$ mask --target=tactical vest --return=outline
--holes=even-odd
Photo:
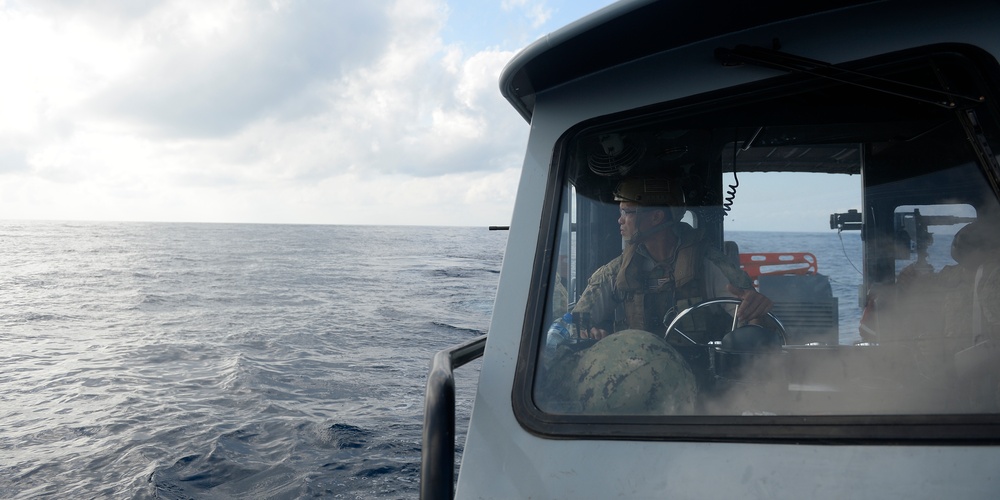
[[[707,297],[705,259],[714,264],[731,284],[744,289],[752,287],[752,283],[746,273],[731,264],[722,252],[701,244],[703,232],[682,225],[677,232],[680,243],[672,262],[654,264],[648,254],[637,252],[643,258],[631,259],[625,272],[627,286],[615,290],[616,307],[614,331],[630,328],[639,328],[658,334],[664,333],[669,322],[677,314],[687,308],[713,297]],[[703,332],[724,329],[731,324],[731,318],[720,310],[683,318],[680,328],[694,335]]]
[[[676,313],[713,296],[708,295],[710,285],[715,284],[715,268],[731,284],[739,288],[750,289],[754,285],[747,275],[718,249],[702,244],[701,232],[681,222],[675,229],[679,243],[671,261],[657,264],[641,246],[630,246],[618,257],[595,271],[588,281],[587,287],[573,307],[574,320],[580,322],[579,329],[595,327],[612,332],[628,329],[640,329],[659,334],[665,333],[664,317],[669,313]],[[706,260],[715,265],[711,274],[706,274]],[[732,322],[730,315],[722,324],[731,326]],[[698,318],[704,318],[712,315],[698,313]],[[705,325],[694,325],[704,332]],[[726,293],[723,289],[712,293]],[[729,316],[724,310],[720,316]],[[685,328],[693,329],[689,323]]]
[[[616,290],[617,307],[615,313],[615,331],[633,328],[660,334],[665,332],[664,318],[702,301],[706,295],[703,268],[703,257],[693,243],[679,248],[674,261],[652,266],[652,270],[648,275],[641,267],[649,262],[649,258],[644,256],[645,262],[633,260],[626,272],[629,288]]]

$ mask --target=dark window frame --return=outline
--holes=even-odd
[[[556,141],[550,168],[555,170],[546,186],[533,269],[511,397],[515,416],[521,426],[531,433],[545,438],[679,441],[858,444],[1000,444],[1000,414],[833,415],[729,416],[704,415],[676,416],[577,415],[545,413],[535,404],[532,396],[540,345],[544,341],[547,298],[551,296],[550,279],[558,250],[557,241],[565,181],[568,174],[568,145],[585,130],[650,120],[662,121],[697,115],[718,106],[767,100],[787,89],[800,89],[817,81],[813,78],[796,75],[784,75],[763,81],[590,119],[572,126]],[[955,54],[972,62],[982,82],[987,84],[994,98],[1000,95],[1000,66],[994,57],[977,47],[960,44],[937,44],[874,57],[844,65],[856,69],[876,69],[882,65],[946,54]],[[996,102],[989,98],[986,104],[995,118],[999,116]]]

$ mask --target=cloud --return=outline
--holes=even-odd
[[[466,224],[504,223],[509,217],[528,128],[497,92],[497,77],[514,52],[496,48],[469,53],[440,39],[449,9],[436,0],[356,2],[256,1],[210,2],[175,0],[168,2],[41,2],[0,8],[0,58],[8,62],[8,77],[0,83],[0,174],[4,180],[0,215],[6,218],[341,223]],[[14,48],[32,46],[31,54]]]
[[[28,170],[28,166],[24,151],[17,148],[0,146],[0,173],[23,172]]]
[[[459,63],[436,63],[426,58],[416,58],[429,62],[403,82],[393,82],[377,73],[360,77],[352,82],[357,87],[351,97],[362,97],[338,103],[349,115],[369,117],[365,126],[366,136],[378,142],[378,154],[368,158],[365,167],[384,172],[408,172],[414,175],[437,175],[445,173],[495,170],[501,166],[496,164],[497,157],[523,141],[526,127],[508,108],[496,89],[499,71],[513,53],[488,50],[464,59],[461,55],[451,54]],[[350,142],[362,142],[362,137],[352,136]],[[394,96],[393,100],[381,99],[386,95]]]
[[[149,53],[131,74],[110,86],[95,98],[95,105],[101,110],[133,120],[157,133],[173,136],[221,136],[234,133],[260,117],[275,115],[291,118],[316,111],[306,92],[312,86],[337,77],[375,57],[384,50],[391,21],[384,13],[386,2],[335,2],[229,3],[165,4],[126,29],[125,33]]]
[[[537,28],[543,26],[552,16],[552,9],[547,6],[545,1],[517,0],[503,0],[501,5],[504,10],[509,11],[519,10],[529,19],[532,28]]]

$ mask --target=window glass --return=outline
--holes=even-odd
[[[903,96],[880,94],[859,86],[804,81],[797,90],[718,98],[704,104],[585,123],[567,135],[561,146],[559,203],[543,319],[533,337],[537,351],[530,386],[532,403],[543,413],[572,416],[696,415],[711,416],[883,415],[997,412],[1000,407],[1000,230],[997,198],[987,173],[998,161],[992,155],[996,121],[988,106],[972,105],[950,109]],[[887,77],[920,83],[945,71],[958,91],[982,92],[964,65],[945,59],[919,59],[880,69]]]

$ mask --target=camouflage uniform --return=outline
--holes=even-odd
[[[545,411],[561,413],[659,415],[689,414],[694,411],[697,392],[697,382],[686,360],[663,339],[665,314],[672,309],[678,311],[709,298],[728,296],[724,289],[729,283],[742,288],[752,288],[752,282],[744,272],[732,265],[724,254],[703,244],[702,233],[683,223],[672,228],[679,239],[674,261],[658,265],[640,244],[630,256],[624,254],[597,270],[589,280],[588,286],[574,307],[574,318],[589,317],[593,325],[615,332],[588,348],[577,351],[568,346],[558,347],[541,372],[536,401]],[[707,328],[703,325],[682,325],[687,333]],[[615,286],[624,265],[626,287]],[[728,331],[724,326],[717,331]]]
[[[978,291],[978,299],[982,309],[982,313],[987,324],[992,325],[1000,325],[1000,263],[994,262],[983,266],[983,274],[980,280]]]
[[[912,361],[902,364],[901,379],[908,380],[915,377],[906,371],[907,367],[919,376],[930,390],[948,394],[952,399],[949,403],[957,411],[995,411],[1000,409],[1000,375],[996,368],[1000,358],[1000,263],[992,261],[972,270],[961,265],[945,266],[940,272],[921,276],[903,286],[897,303],[888,303],[883,314],[892,321],[879,341],[904,353],[912,352]]]
[[[694,229],[685,223],[678,223],[673,229],[678,239],[678,245],[673,262],[655,263],[642,245],[638,245],[624,274],[626,286],[622,288],[616,287],[616,280],[626,259],[625,253],[598,269],[589,279],[587,287],[573,309],[574,317],[611,332],[627,329],[640,329],[659,334],[665,333],[664,317],[669,311],[675,313],[707,299],[731,296],[726,290],[727,283],[746,290],[752,287],[752,282],[745,272],[734,266],[722,252],[703,243],[702,232]],[[694,325],[686,326],[697,330],[704,329]]]
[[[694,376],[684,358],[660,337],[642,330],[625,330],[602,340],[582,351],[564,353],[551,368],[540,393],[535,396],[543,410],[560,413],[609,414],[641,415],[646,414],[669,415],[693,413],[698,388]]]
[[[972,311],[974,315],[979,314],[979,331],[974,331],[976,346],[972,349],[984,351],[976,355],[980,360],[979,364],[974,361],[967,366],[961,364],[961,352],[955,360],[961,365],[960,371],[965,375],[971,375],[973,379],[972,390],[970,397],[970,406],[975,411],[995,412],[1000,411],[1000,374],[998,370],[1000,359],[1000,263],[995,260],[982,265],[978,272],[979,276],[976,282],[974,303],[980,309]]]
[[[551,298],[552,310],[552,315],[555,317],[560,317],[568,311],[568,291],[563,284],[562,277],[558,274],[557,274],[553,284],[552,299]]]
[[[943,317],[944,337],[940,339],[926,338],[927,332],[921,326],[916,329],[918,333],[918,345],[921,349],[921,371],[933,380],[946,384],[952,381],[966,393],[965,400],[960,400],[958,409],[976,412],[995,412],[1000,410],[1000,374],[998,368],[1000,361],[1000,262],[985,263],[975,270],[954,266],[946,266],[935,278],[944,301]],[[958,379],[952,379],[948,374],[953,368]]]

